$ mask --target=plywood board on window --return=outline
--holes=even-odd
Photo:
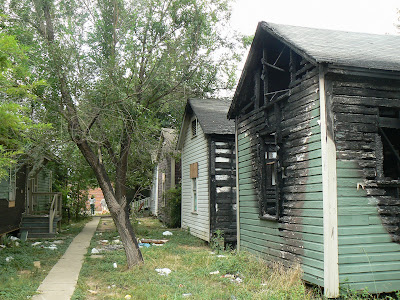
[[[190,178],[198,178],[198,164],[197,162],[195,163],[190,164]]]

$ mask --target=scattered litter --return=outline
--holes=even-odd
[[[98,294],[98,292],[93,290],[88,290],[88,292],[95,295],[96,294]]]
[[[138,243],[139,248],[143,248],[144,247],[149,248],[151,245],[148,243]]]
[[[178,287],[181,288],[185,286],[183,284],[179,284]]]
[[[168,242],[168,240],[166,239],[141,239],[140,242],[143,243],[159,244],[164,244]]]
[[[117,286],[114,284],[112,285],[107,287],[108,289],[115,288]]]
[[[227,256],[224,255],[217,255],[218,258],[223,258]]]
[[[138,223],[139,225],[142,224],[140,221]]]
[[[41,268],[41,262],[39,261],[35,261],[33,262],[34,266],[34,267],[39,268],[37,269]]]
[[[127,295],[123,298],[127,299],[131,299],[132,297],[132,296],[128,294],[129,295]]]
[[[54,243],[52,244],[61,244],[65,242],[62,240],[57,240],[52,242]]]
[[[117,268],[118,267],[116,262],[113,263],[113,268]]]
[[[220,273],[218,270],[216,271],[210,272],[209,274],[211,275],[215,275]]]
[[[236,275],[230,274],[226,274],[220,277],[225,278],[229,278],[231,282],[237,283],[241,283],[244,281],[241,278]]]
[[[6,246],[4,245],[0,245],[0,250],[6,248]]]
[[[17,240],[15,243],[16,248],[17,247],[19,246],[19,242]]]
[[[51,244],[51,245],[47,247],[42,247],[44,248],[52,250],[56,250],[57,248],[57,246],[53,244]]]
[[[208,252],[212,255],[214,255],[216,253],[214,252]]]
[[[5,258],[6,262],[9,262],[13,260],[14,258],[11,256]]]
[[[166,276],[171,273],[171,270],[168,268],[164,268],[160,269],[155,269],[156,272],[158,272],[158,274],[162,276]]]
[[[173,233],[169,231],[164,231],[163,234],[165,236],[169,236],[173,235]]]
[[[262,283],[261,286],[267,286],[269,284],[265,283]]]
[[[186,293],[181,295],[184,297],[189,297],[193,295],[190,293]]]
[[[21,240],[19,238],[12,236],[9,237],[10,240],[14,241]]]
[[[108,244],[110,242],[107,240],[101,240],[100,243],[104,244]]]
[[[41,242],[36,242],[31,245],[33,246],[37,246],[43,243]]]
[[[163,246],[165,244],[160,244],[152,243],[153,246]]]
[[[239,277],[238,277],[234,280],[238,283],[242,283],[243,280]]]
[[[92,248],[91,253],[92,254],[99,254],[100,252],[98,249],[94,248]]]

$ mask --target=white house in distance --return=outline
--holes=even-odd
[[[227,114],[231,101],[227,100],[203,99],[189,99],[187,103],[176,149],[181,150],[182,190],[181,226],[185,229],[189,228],[191,234],[209,242],[212,235],[217,229],[222,230],[226,242],[236,243],[236,186],[234,122],[227,119]]]

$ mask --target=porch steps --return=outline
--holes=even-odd
[[[61,219],[55,218],[53,222],[53,231],[51,234],[49,231],[49,216],[38,216],[31,215],[22,217],[20,232],[28,232],[27,238],[48,238],[55,237],[57,226],[57,222]]]

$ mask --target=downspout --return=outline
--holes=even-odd
[[[339,297],[339,279],[338,256],[338,217],[337,194],[336,154],[336,147],[334,137],[333,121],[330,116],[331,112],[327,102],[325,87],[326,85],[325,79],[326,69],[324,65],[319,65],[319,87],[320,109],[321,148],[322,170],[323,206],[323,232],[324,254],[324,296],[328,298],[335,298]]]
[[[238,119],[236,116],[235,121],[235,153],[236,173],[236,216],[237,236],[237,251],[240,252],[240,220],[239,191],[239,166],[238,145]]]

